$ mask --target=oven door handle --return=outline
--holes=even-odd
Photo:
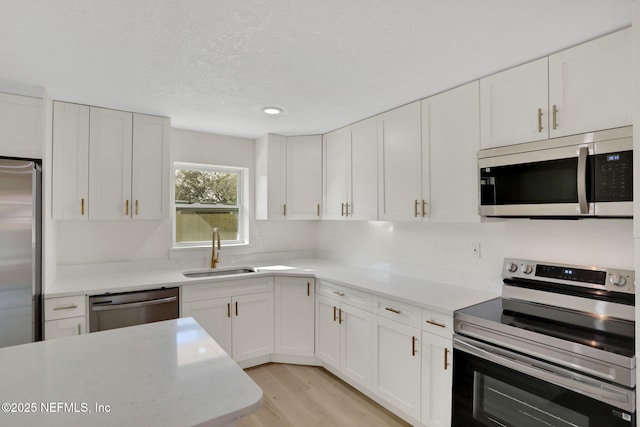
[[[94,304],[91,308],[92,311],[104,311],[121,309],[134,308],[144,307],[145,306],[161,304],[174,302],[178,299],[174,296],[170,297],[162,298],[159,299],[147,300],[136,302],[115,304],[111,303],[100,303]]]
[[[474,340],[472,344],[468,338],[454,337],[453,348],[531,376],[609,404],[630,412],[635,412],[635,398],[633,390],[629,390],[589,377],[584,376],[551,364],[506,350],[497,348]]]

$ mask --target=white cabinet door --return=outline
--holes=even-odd
[[[255,184],[256,190],[256,208],[255,215],[257,220],[278,220],[285,219],[286,189],[286,138],[280,135],[268,134],[255,140],[256,154],[256,180]]]
[[[314,278],[283,277],[275,277],[275,352],[288,355],[307,356],[314,357],[314,326],[315,322],[314,309],[315,291]]]
[[[480,79],[481,146],[482,149],[545,139],[549,138],[548,123],[548,61],[546,57],[484,78]]]
[[[405,413],[416,419],[420,419],[421,405],[421,383],[420,330],[388,319],[377,316],[377,323],[375,341],[373,378],[373,392]]]
[[[631,29],[629,28],[560,52],[549,57],[549,99],[551,119],[550,137],[569,135],[604,129],[613,128],[632,124],[632,56]],[[554,121],[554,106],[556,110]]]
[[[451,423],[452,389],[452,337],[446,338],[426,332],[422,332],[422,423],[430,427],[449,427]]]
[[[84,317],[79,317],[67,318],[49,321],[44,322],[44,334],[45,340],[74,336],[86,333],[86,318]]]
[[[131,169],[132,147],[132,113],[94,107],[90,107],[89,193],[91,197],[91,208],[89,212],[90,219],[122,219],[129,218],[131,214]]]
[[[337,369],[340,369],[341,357],[341,329],[338,320],[338,312],[340,303],[330,298],[319,295],[316,298],[316,331],[315,335],[316,345],[316,356],[325,363]]]
[[[322,138],[319,134],[318,135],[304,136],[287,137],[286,145],[287,149],[287,178],[286,215],[287,219],[320,219],[320,205],[322,198]]]
[[[0,93],[0,147],[0,156],[20,157],[38,159],[42,159],[44,152],[44,125],[43,114],[44,103],[41,99],[29,97]]]
[[[426,158],[423,164],[428,166],[423,168],[423,188],[430,188],[430,198],[427,205],[427,218],[433,222],[479,222],[478,207],[478,191],[477,152],[480,148],[479,133],[479,82],[476,81],[426,99],[422,101],[422,112],[423,152],[429,152],[432,160],[428,164]]]
[[[234,361],[241,361],[271,354],[274,349],[274,309],[273,292],[237,296],[232,298],[232,352]]]
[[[347,219],[346,210],[351,203],[351,131],[348,127],[325,134],[323,138],[323,174],[324,186],[323,219]]]
[[[351,125],[351,204],[348,210],[348,218],[356,220],[378,220],[378,125],[376,117]]]
[[[162,219],[169,218],[169,142],[170,122],[168,118],[137,114],[133,114],[133,141],[132,168],[131,173],[132,179],[131,196],[133,205],[131,211],[132,219]]]
[[[372,348],[373,333],[372,324],[373,315],[369,312],[345,304],[341,304],[338,315],[341,328],[341,371],[350,379],[368,388],[371,388]]]
[[[222,347],[224,351],[231,355],[232,353],[232,333],[231,310],[231,298],[219,298],[199,301],[187,302],[182,302],[182,317],[193,317],[208,334]]]
[[[55,101],[53,105],[53,163],[52,167],[53,181],[53,218],[63,220],[68,219],[72,220],[88,218],[89,198],[89,106]]]
[[[379,216],[381,220],[420,220],[422,216],[420,212],[422,199],[421,178],[422,174],[421,131],[421,121],[420,102],[416,102],[382,114],[379,118],[379,169],[380,173],[379,182]]]

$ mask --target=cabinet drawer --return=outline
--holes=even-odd
[[[378,315],[416,328],[420,328],[422,315],[422,309],[412,305],[400,302],[395,300],[382,297],[375,297],[374,302],[374,308]]]
[[[44,304],[44,317],[45,321],[55,320],[59,319],[83,316],[86,315],[86,295],[76,295],[78,296],[63,297],[57,298],[45,299]]]
[[[351,288],[342,286],[334,283],[322,280],[319,280],[316,290],[317,294],[329,297],[345,303],[355,307],[370,311],[372,306],[372,296],[369,294],[351,289]]]
[[[447,314],[428,309],[423,309],[422,314],[422,330],[430,332],[448,338],[453,334],[453,318],[452,314]]]
[[[259,278],[248,278],[232,280],[216,281],[210,281],[196,284],[182,285],[182,301],[184,302],[205,300],[210,299],[268,292],[273,292],[273,277],[261,277]]]

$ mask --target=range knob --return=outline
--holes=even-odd
[[[609,280],[613,285],[621,287],[625,285],[626,283],[626,279],[625,277],[620,275],[621,274],[612,274]]]
[[[533,267],[530,265],[526,264],[522,264],[521,267],[521,269],[522,273],[527,274],[531,274],[533,271]]]
[[[506,269],[508,272],[512,272],[512,273],[517,271],[518,267],[515,263],[509,263],[506,265]]]

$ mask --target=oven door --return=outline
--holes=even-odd
[[[454,340],[454,358],[452,426],[463,427],[481,426],[520,427],[597,427],[601,426],[618,427],[635,427],[635,391],[588,377],[536,359],[465,337],[457,336]]]

